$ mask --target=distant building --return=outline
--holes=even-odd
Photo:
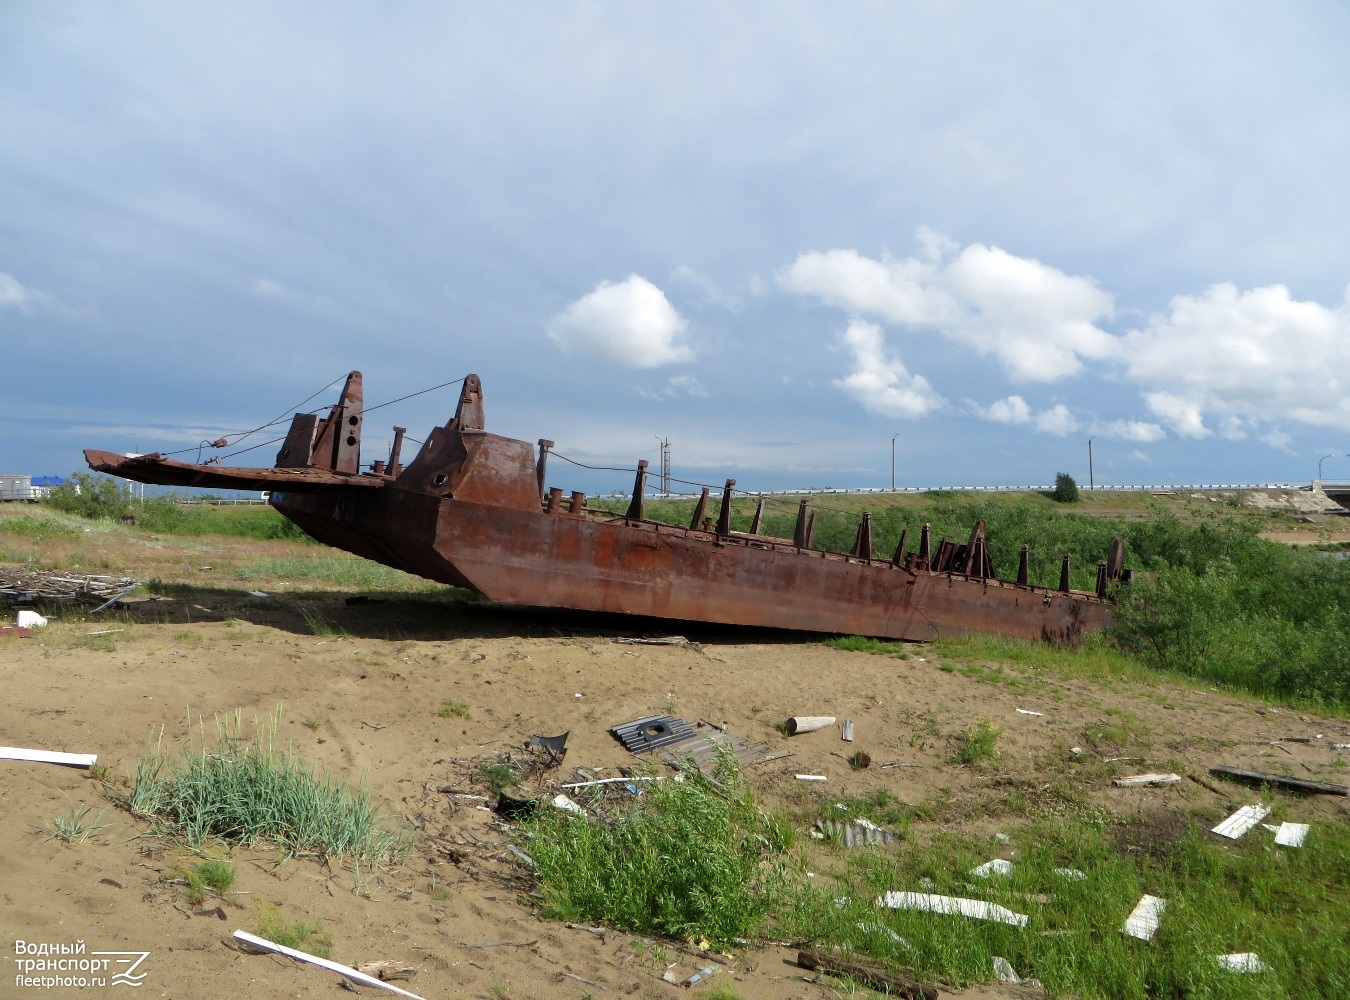
[[[0,475],[0,501],[21,501],[34,502],[49,496],[51,487],[61,485],[65,482],[61,477],[49,476],[34,477],[29,475]]]

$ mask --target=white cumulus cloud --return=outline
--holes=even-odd
[[[695,354],[681,339],[687,324],[658,287],[639,275],[633,274],[621,282],[602,281],[594,291],[576,300],[546,323],[546,333],[564,352],[596,355],[622,367],[650,368],[693,360]]]
[[[997,247],[973,244],[960,250],[949,240],[924,228],[917,234],[924,247],[923,256],[869,258],[849,248],[801,254],[779,277],[781,286],[793,293],[815,297],[857,316],[867,315],[901,327],[934,329],[984,355],[994,356],[1014,380],[1051,382],[1081,372],[1084,359],[1103,360],[1117,354],[1118,340],[1095,324],[1113,314],[1114,299],[1087,277],[1070,275],[1031,258],[1019,257]]]
[[[1282,284],[1242,291],[1224,282],[1195,295],[1174,296],[1167,314],[1153,317],[1147,325],[1123,336],[1125,375],[1147,388],[1143,398],[1153,414],[1182,436],[1197,439],[1217,434],[1238,441],[1251,431],[1283,420],[1350,431],[1350,303],[1330,308],[1316,302],[1295,300]],[[1271,443],[1268,432],[1259,438]]]
[[[1064,404],[1058,404],[1053,407],[1038,414],[1034,419],[1034,426],[1037,431],[1062,436],[1075,432],[1079,429],[1080,424]]]
[[[1004,399],[996,401],[985,408],[977,408],[976,412],[983,418],[994,422],[1008,424],[1025,424],[1030,422],[1032,418],[1031,408],[1021,396],[1013,395]]]
[[[909,373],[899,357],[888,350],[881,329],[877,324],[855,319],[849,325],[842,340],[853,356],[853,370],[845,378],[834,381],[834,385],[852,397],[871,413],[897,417],[920,417],[944,405],[944,401],[923,376]]]

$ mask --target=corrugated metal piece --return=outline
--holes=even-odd
[[[767,753],[767,745],[761,742],[751,743],[744,739],[723,735],[694,733],[691,738],[664,748],[658,753],[662,760],[673,767],[677,767],[682,759],[693,758],[701,771],[713,765],[724,748],[728,748],[742,769],[787,755],[786,751],[774,754]]]
[[[1161,916],[1166,906],[1166,901],[1158,897],[1145,894],[1128,917],[1122,929],[1123,933],[1141,940],[1150,941],[1159,928]]]
[[[826,836],[835,838],[849,848],[871,845],[889,845],[901,841],[899,836],[864,819],[851,822],[831,820],[820,820],[815,823],[815,828]]]
[[[609,731],[620,740],[626,749],[635,754],[645,753],[691,739],[697,735],[687,722],[671,716],[651,716],[613,727]]]
[[[1255,826],[1271,812],[1270,808],[1257,804],[1242,807],[1210,831],[1230,839],[1238,839]]]

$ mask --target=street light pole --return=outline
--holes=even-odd
[[[1322,463],[1328,458],[1339,457],[1333,454],[1330,454],[1322,457],[1319,461],[1318,466],[1318,481],[1322,482]],[[1343,456],[1344,457],[1350,457],[1350,454]]]
[[[896,487],[896,439],[900,432],[896,432],[891,441],[892,448],[891,491],[895,493]]]
[[[1090,490],[1095,490],[1095,480],[1093,462],[1093,452],[1092,443],[1094,438],[1090,437],[1088,441],[1089,457],[1090,483]]]

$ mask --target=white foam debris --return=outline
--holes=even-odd
[[[1159,928],[1161,916],[1166,907],[1166,900],[1145,893],[1136,905],[1122,928],[1123,933],[1141,940],[1150,941]]]
[[[993,875],[1010,876],[1014,867],[1010,861],[1003,859],[993,859],[972,869],[970,874],[987,879]]]
[[[994,921],[1018,927],[1025,927],[1029,919],[1027,915],[1016,913],[996,904],[979,900],[926,893],[890,891],[877,898],[876,905],[888,908],[928,912]]]
[[[1271,809],[1259,803],[1242,807],[1218,825],[1213,828],[1211,832],[1236,841],[1270,814]]]

